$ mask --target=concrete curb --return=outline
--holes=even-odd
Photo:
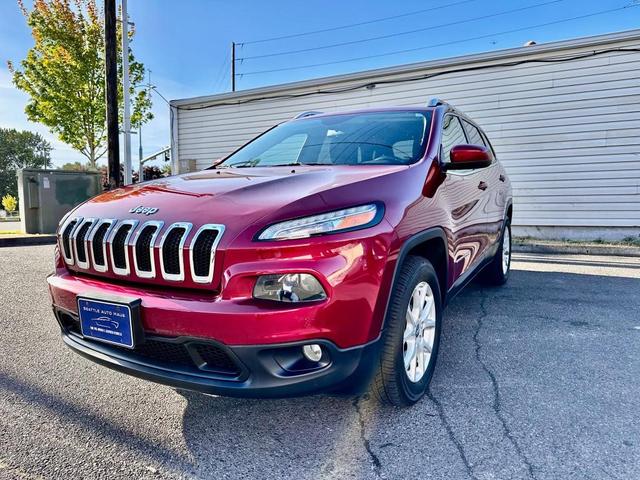
[[[30,246],[43,245],[52,245],[56,243],[56,235],[45,235],[23,236],[6,236],[0,235],[0,248],[5,247]]]
[[[619,256],[640,257],[640,247],[621,245],[574,244],[568,243],[518,243],[514,242],[512,248],[514,252],[523,253],[565,254],[601,255],[602,256]]]

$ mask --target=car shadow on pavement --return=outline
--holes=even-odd
[[[323,478],[352,476],[365,479],[376,467],[377,459],[369,450],[364,424],[363,408],[370,408],[370,401],[353,397],[321,395],[285,399],[267,400],[243,399],[208,396],[188,391],[179,391],[188,402],[183,418],[183,430],[185,441],[198,465],[198,471],[223,474],[226,463],[232,463],[234,476],[250,478],[259,474],[269,472],[270,478],[312,478],[316,476]]]
[[[120,444],[158,463],[166,463],[168,458],[173,465],[181,465],[180,469],[184,469],[189,458],[180,455],[175,451],[164,447],[161,443],[152,441],[130,430],[124,425],[120,425],[111,421],[107,417],[93,412],[84,406],[65,400],[61,396],[50,393],[36,385],[29,384],[5,372],[0,372],[0,397],[3,402],[12,396],[28,403],[35,408],[49,411],[59,418],[63,425],[71,426],[71,432],[78,428],[91,431],[98,437],[107,438],[111,442]],[[67,433],[61,433],[62,437]]]

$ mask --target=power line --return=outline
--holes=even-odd
[[[237,59],[239,61],[263,58],[294,54],[306,52],[326,49],[362,43],[412,34],[471,22],[509,14],[527,10],[543,6],[559,3],[567,0],[553,0],[518,8],[458,21],[430,26],[411,30],[350,41],[331,44],[322,46],[265,54],[242,57]]]
[[[571,17],[554,21],[499,32],[436,44],[378,54],[320,63],[300,65],[292,67],[288,67],[248,72],[243,72],[242,75],[253,75],[310,68],[329,65],[346,63],[368,59],[377,58],[413,52],[439,47],[499,36],[562,23],[596,16],[623,10],[639,6],[640,4],[629,4],[622,7],[604,10],[583,15]]]
[[[425,80],[450,74],[478,71],[538,63],[563,63],[597,56],[610,53],[640,53],[640,48],[631,48],[619,47],[592,51],[570,56],[527,59],[515,61],[445,70],[427,74],[422,74],[411,77],[407,77],[370,81],[338,88],[322,89],[298,93],[271,95],[232,100],[208,105],[188,106],[175,106],[179,110],[199,110],[224,106],[233,106],[264,101],[301,98],[316,95],[328,95],[344,93],[365,88],[369,89],[380,85],[399,84]]]
[[[293,34],[250,41],[240,42],[236,43],[240,46],[294,38],[320,33],[324,33],[366,25],[390,20],[414,15],[447,8],[453,6],[470,3],[479,0],[462,0],[438,6],[406,13],[397,15],[384,17],[372,20],[339,26]]]
[[[215,82],[213,85],[215,91],[219,89],[224,88],[224,81],[227,76],[228,72],[228,68],[230,63],[229,57],[227,55],[219,68],[215,77]]]

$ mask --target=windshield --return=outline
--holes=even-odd
[[[234,167],[262,167],[292,165],[405,165],[416,162],[424,154],[431,118],[431,112],[392,111],[325,116],[317,118],[310,117],[285,123],[275,127],[226,158],[217,168]]]

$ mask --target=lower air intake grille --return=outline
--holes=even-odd
[[[146,358],[152,359],[171,364],[175,364],[183,366],[192,367],[194,364],[192,359],[184,345],[148,339],[142,344],[137,346],[134,350],[135,354],[139,355]]]
[[[197,343],[195,345],[195,349],[206,365],[205,367],[210,370],[218,371],[224,373],[232,373],[237,372],[237,367],[226,352],[221,348],[211,344]]]
[[[181,247],[181,241],[186,231],[185,227],[175,227],[167,235],[162,246],[162,255],[165,274],[176,275],[181,274],[180,261],[180,255],[182,254]]]
[[[177,342],[173,339],[161,337],[146,338],[144,343],[137,345],[133,350],[113,345],[108,345],[85,338],[85,341],[120,354],[139,358],[163,366],[179,367],[202,373],[206,371],[225,376],[239,376],[241,371],[238,365],[223,347],[215,344],[196,341]],[[81,338],[81,330],[78,317],[64,311],[56,310],[57,316],[65,331]]]
[[[133,226],[129,224],[123,224],[117,231],[113,239],[112,245],[113,257],[113,261],[116,268],[123,269],[127,267],[126,259],[126,248],[125,241],[129,232]]]
[[[141,231],[135,246],[135,252],[138,270],[146,272],[152,272],[151,255],[151,245],[154,235],[158,228],[156,225],[148,225]]]
[[[194,270],[193,274],[199,277],[209,277],[211,266],[211,255],[214,243],[219,233],[217,230],[203,230],[198,236],[193,247],[193,266]]]

